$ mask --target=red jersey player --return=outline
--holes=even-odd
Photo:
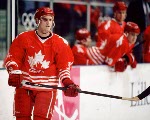
[[[96,44],[97,47],[98,45],[98,48],[101,44],[102,41],[103,43],[102,35],[103,37],[103,32],[107,32],[107,34],[120,34],[124,33],[124,28],[126,23],[124,21],[126,17],[126,13],[127,7],[125,3],[123,2],[116,2],[113,8],[114,16],[115,17],[110,20],[105,21],[101,23],[98,27],[98,40]]]
[[[131,51],[131,46],[136,42],[137,36],[140,32],[138,25],[132,22],[128,22],[125,26],[125,33],[123,34],[111,34],[103,33],[102,40],[103,38],[103,42],[104,41],[100,47],[92,47],[87,50],[88,55],[94,62],[95,63],[100,64],[104,64],[104,63],[108,65],[109,66],[113,67],[115,71],[123,72],[126,68],[127,65],[135,65],[135,59],[133,55],[130,51]],[[95,57],[96,56],[98,57]]]
[[[102,61],[100,61],[100,57],[102,57],[100,55],[99,48],[94,46],[93,47],[89,46],[91,45],[91,35],[89,31],[85,28],[82,28],[78,30],[77,31],[75,35],[76,39],[76,43],[73,47],[72,50],[74,57],[74,65],[95,65],[102,64]]]
[[[121,72],[125,69],[127,64],[133,65],[133,64],[135,61],[134,56],[130,53],[131,49],[131,46],[136,42],[136,38],[140,31],[139,27],[135,23],[131,22],[128,22],[125,27],[125,33],[123,34],[111,34],[103,33],[103,38],[102,38],[104,42],[103,43],[100,47],[94,47],[96,46],[90,47],[84,47],[86,46],[82,44],[84,43],[85,44],[90,36],[90,32],[86,29],[79,29],[76,34],[77,41],[81,44],[79,44],[75,45],[72,50],[73,50],[74,56],[76,60],[75,60],[76,65],[79,64],[79,65],[94,64],[96,65],[101,64],[106,64],[110,66],[115,68],[115,71],[119,71]]]
[[[6,58],[5,63],[6,69],[8,70],[9,76],[8,82],[9,86],[17,87],[14,98],[15,101],[14,114],[16,116],[16,120],[31,120],[31,115],[33,107],[34,106],[33,116],[34,120],[50,120],[52,116],[55,102],[56,98],[57,91],[53,89],[42,88],[24,84],[21,87],[21,81],[24,80],[33,83],[47,85],[57,86],[61,81],[64,86],[69,88],[63,93],[67,96],[74,97],[78,95],[77,89],[78,87],[70,78],[70,70],[74,60],[72,52],[66,40],[60,36],[52,32],[51,30],[54,26],[54,12],[50,8],[46,7],[42,7],[37,9],[35,14],[35,18],[37,25],[37,30],[24,32],[18,35],[14,40],[10,47],[9,52]]]
[[[91,44],[91,36],[89,31],[85,28],[80,28],[82,29],[77,30],[76,35],[75,33],[76,43],[73,47],[72,50],[74,57],[74,65],[90,65],[94,64],[90,58],[89,57],[87,53],[88,46],[89,48]]]

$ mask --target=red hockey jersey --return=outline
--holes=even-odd
[[[129,45],[127,37],[123,34],[114,34],[107,36],[107,38],[105,40],[104,39],[101,46],[99,47],[91,47],[87,48],[81,45],[78,45],[74,46],[72,50],[74,55],[75,61],[75,65],[95,65],[106,64],[110,66],[114,66],[116,62],[117,62],[119,58],[123,57],[125,54],[130,52],[131,50],[131,46],[133,45]]]
[[[105,63],[109,65],[109,66],[113,66],[117,61],[120,58],[127,53],[131,51],[131,46],[129,45],[127,37],[123,34],[113,34],[115,35],[111,35],[106,39],[105,40],[103,43],[103,44],[100,48],[100,52],[104,57],[105,55]]]
[[[103,41],[105,36],[104,37],[103,33],[107,33],[108,35],[115,34],[123,34],[124,32],[124,28],[126,24],[124,21],[122,25],[120,25],[118,24],[115,19],[111,19],[113,20],[104,21],[103,24],[102,22],[98,28],[98,40],[96,44],[96,46],[100,47],[98,46],[100,46],[102,41]]]
[[[74,60],[72,52],[69,46],[67,41],[58,35],[53,33],[52,32],[52,36],[43,41],[36,35],[35,31],[28,31],[30,32],[25,32],[17,36],[10,47],[9,53],[6,58],[5,63],[6,68],[10,67],[8,66],[13,66],[13,69],[16,69],[16,65],[18,70],[21,70],[23,75],[23,79],[32,83],[37,83],[49,85],[58,85],[60,78],[60,81],[65,78],[70,78],[70,70]],[[34,87],[27,85],[26,85],[22,87],[24,87],[28,89],[40,89],[35,87]]]
[[[72,50],[74,57],[74,65],[90,65],[94,64],[90,59],[87,54],[87,47],[84,46],[80,44],[77,44],[73,46]]]
[[[125,54],[130,52],[131,50],[131,46],[133,45],[129,45],[127,38],[124,34],[113,34],[108,36],[107,35],[107,39],[103,40],[102,45],[99,47],[92,47],[87,50],[88,55],[95,64],[106,64],[110,66],[114,66],[116,62],[117,62],[119,58],[123,57]]]
[[[102,64],[103,62],[102,60],[101,62],[100,56],[101,58],[99,48],[97,47],[86,47],[80,44],[76,44],[72,49],[72,50],[74,57],[74,65],[95,65]]]

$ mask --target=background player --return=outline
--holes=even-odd
[[[121,58],[121,60],[124,55],[126,55],[127,56],[122,59],[125,65],[127,61],[127,64],[131,65],[133,64],[135,60],[130,53],[128,56],[128,52],[129,54],[131,50],[131,47],[136,41],[138,35],[140,31],[140,30],[137,24],[136,24],[132,22],[127,22],[127,24],[125,26],[125,31],[124,29],[125,33],[123,34],[103,34],[103,37],[105,41],[104,41],[103,45],[100,46],[100,52],[104,57],[105,55],[105,63],[109,65],[109,66],[116,67],[115,65],[117,61]]]
[[[139,27],[135,23],[131,22],[128,22],[125,27],[125,34],[111,34],[103,33],[104,42],[103,43],[100,47],[94,47],[96,46],[90,47],[89,47],[84,50],[79,47],[80,49],[77,49],[77,45],[74,49],[73,53],[74,52],[74,54],[78,52],[79,51],[83,51],[83,53],[86,53],[87,58],[92,61],[95,65],[102,64],[107,64],[107,65],[112,67],[117,71],[121,72],[125,70],[127,66],[127,65],[131,65],[131,66],[136,64],[133,55],[129,52],[131,51],[131,47],[136,41],[137,35],[138,35],[140,31]],[[85,38],[88,37],[89,35],[89,31],[86,30],[86,32],[81,30],[77,31],[77,35],[84,37],[84,39],[82,38],[81,40],[86,40]],[[80,45],[78,46],[82,46],[84,45]],[[82,58],[84,56],[83,54]],[[79,57],[75,58],[78,59],[78,58]],[[78,37],[79,40],[79,36]],[[85,35],[87,36],[84,36]]]
[[[75,36],[76,40],[76,44],[73,46],[72,50],[74,57],[74,65],[93,65],[94,63],[89,57],[87,53],[88,48],[91,47],[91,40],[92,42],[91,38],[91,34],[86,28],[82,28],[78,30],[77,29]]]
[[[107,34],[122,34],[124,33],[124,29],[126,22],[124,22],[126,17],[127,5],[126,6],[125,2],[122,2],[118,1],[120,2],[115,2],[114,6],[113,7],[114,18],[111,19],[103,22],[98,26],[98,40],[96,44],[97,47],[98,45],[98,48],[101,44],[102,41],[103,43],[103,32],[107,32]]]

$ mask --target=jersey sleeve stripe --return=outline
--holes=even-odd
[[[97,48],[95,47],[91,47],[93,48],[89,48],[87,51],[87,52],[89,56],[95,64],[102,64],[103,59],[100,57],[100,53],[97,49],[96,51]]]

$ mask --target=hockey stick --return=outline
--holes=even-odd
[[[78,89],[78,92],[81,93],[93,95],[106,97],[118,99],[127,100],[127,98],[122,97],[118,96],[105,94],[92,92],[86,91],[84,91],[80,89]],[[26,81],[22,81],[22,85],[29,85],[39,87],[51,88],[65,91],[66,89],[67,91],[67,87],[63,87],[53,86],[40,84],[32,83]]]

